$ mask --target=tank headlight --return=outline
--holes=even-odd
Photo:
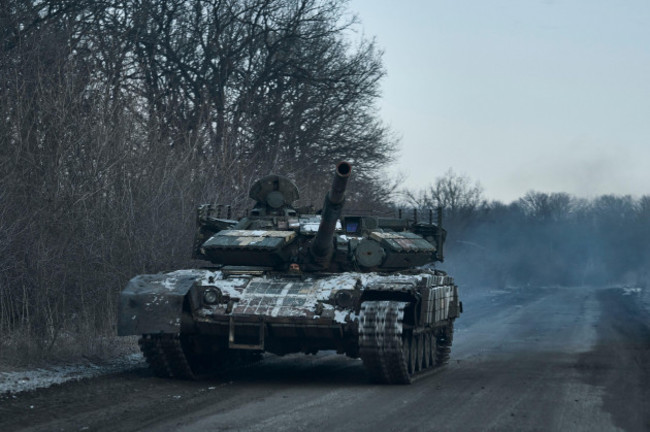
[[[213,305],[216,304],[220,302],[222,298],[222,294],[220,290],[216,288],[211,287],[204,290],[203,295],[203,302],[209,305]]]
[[[334,299],[337,306],[344,308],[352,308],[354,305],[354,297],[351,291],[346,290],[342,290],[337,292]]]

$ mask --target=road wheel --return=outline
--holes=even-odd
[[[424,341],[423,334],[418,334],[415,339],[416,339],[417,350],[416,351],[416,369],[419,373],[423,368],[424,352]]]
[[[423,359],[424,364],[423,368],[426,369],[430,368],[432,365],[432,333],[429,331],[423,334],[424,342],[424,361]]]
[[[453,321],[450,321],[448,325],[444,327],[439,328],[437,332],[436,339],[436,365],[440,366],[441,365],[445,364],[449,361],[452,342],[453,342]]]
[[[404,340],[408,341],[407,345],[408,353],[408,373],[411,375],[415,374],[417,370],[417,344],[414,335],[411,335]]]

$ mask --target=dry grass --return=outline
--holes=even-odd
[[[115,358],[134,353],[139,351],[136,336],[128,337],[107,336],[103,335],[62,333],[54,343],[50,340],[39,340],[32,338],[20,331],[14,331],[0,341],[0,371],[7,371],[56,365],[82,363],[90,362],[100,364]]]

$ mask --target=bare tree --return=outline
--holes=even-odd
[[[468,176],[457,174],[450,168],[446,173],[435,180],[434,184],[423,190],[417,192],[407,191],[404,194],[406,200],[409,204],[421,209],[430,209],[441,208],[444,213],[445,224],[456,239],[463,238],[465,230],[487,207],[487,203],[483,196],[483,189],[479,182],[472,182]]]
[[[117,39],[113,46],[119,45],[123,34],[131,42],[122,46],[129,51],[130,72],[127,76],[145,105],[144,114],[150,125],[161,130],[161,137],[170,146],[186,152],[190,143],[194,150],[213,163],[226,154],[227,166],[234,160],[239,164],[255,165],[261,172],[282,169],[290,171],[322,172],[321,166],[343,157],[354,163],[359,172],[379,169],[391,160],[396,141],[378,118],[373,105],[378,95],[378,81],[384,74],[380,54],[373,42],[363,41],[357,46],[350,45],[344,37],[355,21],[343,19],[344,2],[336,0],[304,0],[293,2],[278,0],[217,1],[197,0],[162,2],[141,0],[114,2],[101,20],[110,31],[102,36]]]
[[[517,202],[526,216],[539,221],[556,221],[564,219],[570,216],[574,210],[574,202],[571,196],[565,193],[553,193],[549,194],[541,192],[529,191],[521,198]]]

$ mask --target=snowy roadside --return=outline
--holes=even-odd
[[[646,287],[645,289],[641,288],[638,288],[640,292],[639,291],[639,296],[643,305],[648,313],[650,313],[650,289]]]
[[[615,288],[619,288],[623,291],[623,295],[629,295],[633,296],[637,299],[639,304],[650,314],[650,289],[636,286],[619,286]]]
[[[0,372],[0,400],[9,397],[15,397],[16,393],[49,387],[56,384],[61,384],[70,381],[80,380],[123,371],[136,367],[146,367],[146,364],[141,353],[135,353],[114,359],[108,362],[100,364],[91,363],[79,365],[72,365],[42,368],[31,370],[8,372]]]
[[[640,287],[632,286],[615,286],[615,288],[619,288],[623,291],[623,295],[637,295],[643,303],[646,301],[648,296],[646,291],[648,291]]]

